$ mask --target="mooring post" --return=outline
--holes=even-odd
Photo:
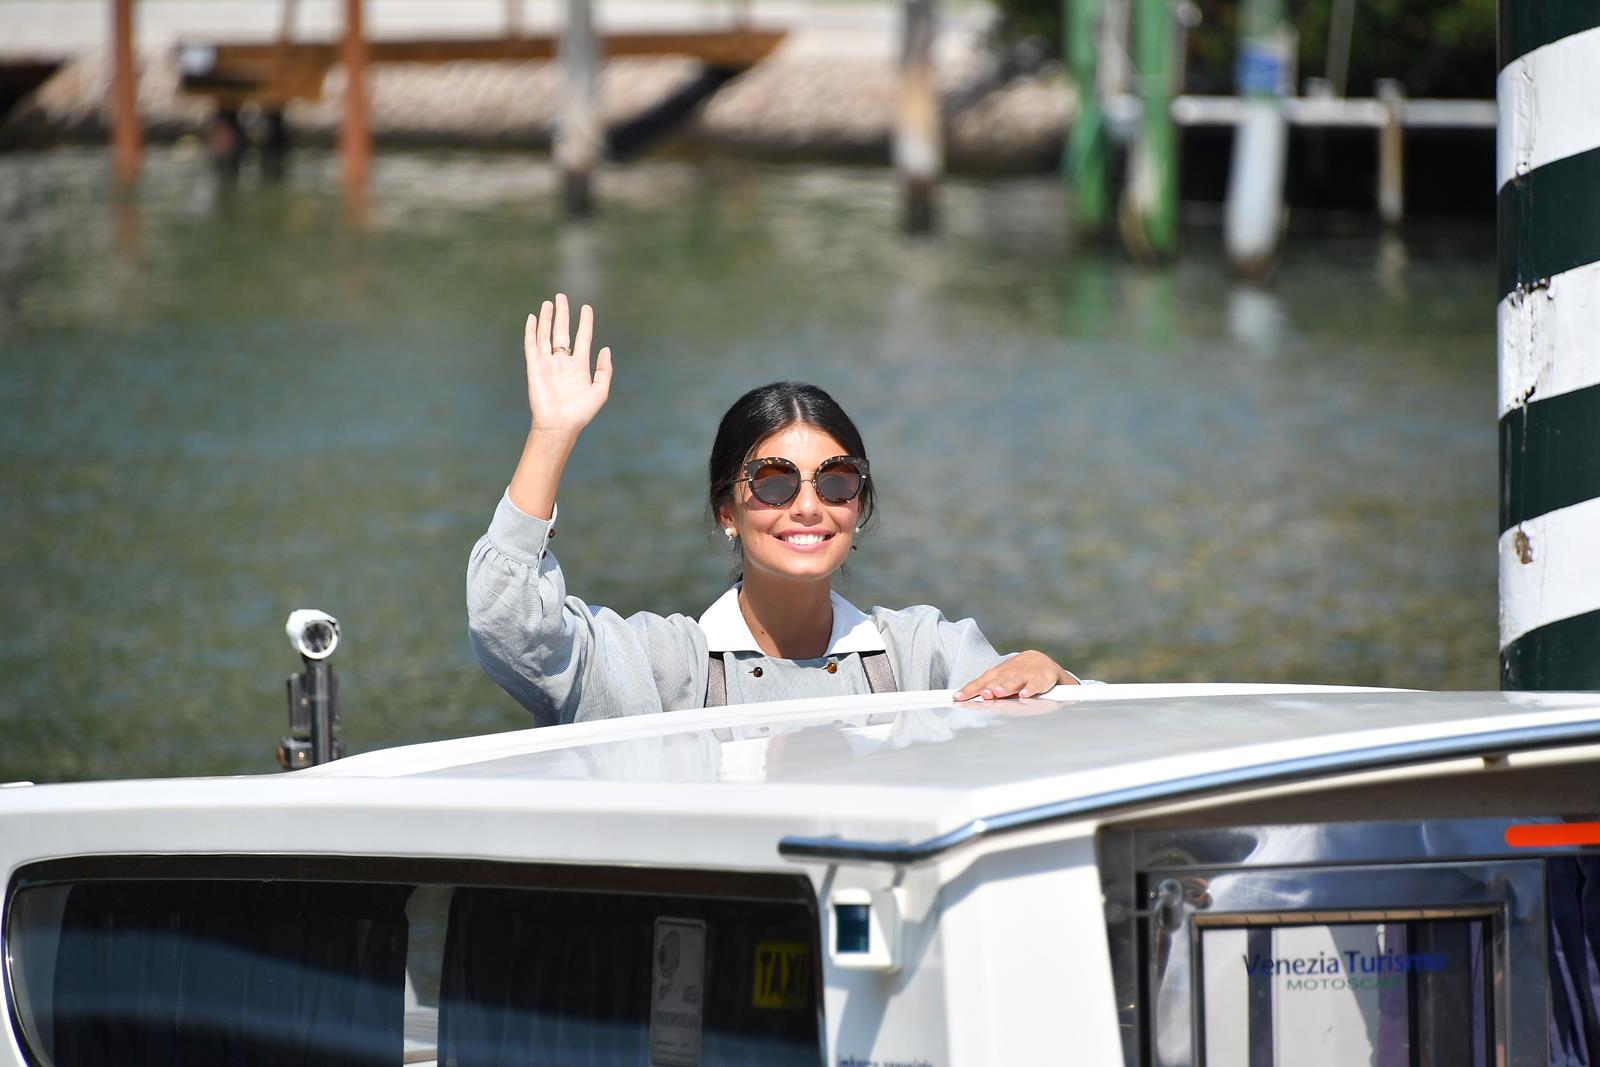
[[[1075,88],[1077,100],[1076,112],[1064,151],[1063,168],[1073,193],[1075,224],[1081,232],[1092,234],[1103,231],[1108,220],[1110,208],[1108,165],[1109,147],[1105,116],[1100,97],[1099,49],[1104,9],[1103,0],[1063,0],[1064,57]]]
[[[1334,97],[1342,98],[1347,94],[1349,62],[1356,0],[1334,0],[1330,15],[1325,72],[1325,78]]]
[[[1102,8],[1099,31],[1098,90],[1102,103],[1117,95],[1130,93],[1132,72],[1129,40],[1131,34],[1132,4],[1135,0],[1100,0]]]
[[[369,100],[366,88],[368,49],[364,34],[363,13],[363,0],[344,0],[345,21],[341,55],[346,77],[344,112],[340,129],[340,150],[342,179],[347,196],[357,205],[363,202],[372,156],[372,139],[369,114]]]
[[[1398,225],[1404,218],[1404,200],[1403,110],[1405,93],[1402,83],[1394,79],[1378,79],[1375,83],[1375,96],[1384,110],[1384,119],[1378,135],[1379,174],[1378,203],[1380,218],[1387,225]]]
[[[1498,139],[1500,499],[1500,677],[1504,690],[1600,689],[1600,347],[1600,147],[1595,101],[1600,99],[1600,5],[1586,0],[1501,0],[1499,7]]]
[[[265,133],[260,146],[263,176],[270,180],[280,180],[285,174],[290,143],[290,134],[285,114],[286,100],[273,100],[264,106]],[[281,76],[287,65],[297,26],[298,0],[282,0],[278,35],[274,50],[274,77]]]
[[[933,225],[935,187],[943,168],[942,119],[933,63],[933,45],[936,32],[934,0],[904,0],[900,85],[893,155],[901,186],[905,228],[911,232],[927,232]]]
[[[1177,249],[1177,137],[1171,113],[1174,59],[1174,14],[1169,0],[1134,0],[1134,67],[1141,107],[1138,129],[1129,159],[1120,219],[1124,243],[1135,258],[1146,260],[1166,258]]]
[[[576,216],[588,215],[593,208],[591,182],[603,151],[604,135],[599,94],[599,42],[593,24],[590,0],[567,0],[565,19],[559,38],[558,53],[562,85],[562,99],[554,146],[555,161],[562,176],[567,213]]]
[[[1225,215],[1225,246],[1234,271],[1244,277],[1260,278],[1269,273],[1275,262],[1283,227],[1283,194],[1288,144],[1288,126],[1283,100],[1293,92],[1296,38],[1285,18],[1283,0],[1245,0],[1240,13],[1240,43],[1235,86],[1244,100],[1244,115],[1234,133]]]
[[[137,105],[137,77],[134,41],[134,0],[113,0],[113,45],[114,65],[111,108],[112,113],[113,170],[117,181],[126,184],[134,182],[139,174],[142,149],[142,135]]]

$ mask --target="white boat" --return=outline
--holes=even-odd
[[[785,1064],[959,1067],[1036,1063],[1231,1067],[1399,1064],[1547,1067],[1585,1039],[1600,912],[1600,694],[1447,694],[1308,686],[1064,686],[1033,700],[957,705],[941,692],[774,703],[616,719],[374,751],[292,774],[5,787],[0,793],[6,1016],[0,1061],[66,1067],[100,1063]]]

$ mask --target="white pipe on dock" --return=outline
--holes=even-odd
[[[1225,225],[1225,247],[1235,271],[1248,277],[1266,274],[1275,259],[1283,222],[1283,198],[1288,142],[1288,125],[1281,109],[1270,99],[1249,99],[1236,132],[1227,190]]]
[[[1402,221],[1404,213],[1403,118],[1405,104],[1403,87],[1399,81],[1392,79],[1378,79],[1375,85],[1375,93],[1384,113],[1384,120],[1379,129],[1378,148],[1378,184],[1377,199],[1380,218],[1387,225],[1397,225]]]
[[[1283,195],[1288,147],[1288,121],[1283,104],[1294,83],[1296,38],[1293,29],[1283,20],[1281,5],[1264,1],[1252,15],[1254,31],[1242,38],[1238,77],[1243,113],[1235,132],[1225,211],[1225,247],[1235,273],[1256,278],[1267,274],[1274,263],[1284,223]]]

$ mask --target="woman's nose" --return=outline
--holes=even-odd
[[[791,505],[791,509],[794,513],[814,516],[822,514],[822,503],[816,492],[813,478],[802,481],[798,491]]]

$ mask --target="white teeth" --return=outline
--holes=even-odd
[[[811,534],[805,534],[801,535],[792,535],[786,538],[789,543],[802,546],[808,546],[818,544],[826,539],[823,535]]]

